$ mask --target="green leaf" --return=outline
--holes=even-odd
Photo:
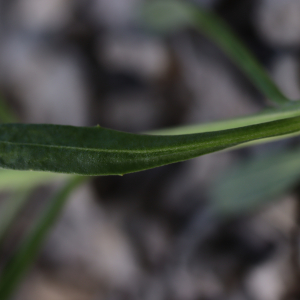
[[[25,273],[33,262],[46,237],[47,234],[57,219],[71,192],[83,182],[86,178],[76,176],[71,178],[65,185],[53,198],[50,202],[48,207],[36,223],[31,232],[22,244],[17,254],[8,265],[0,278],[0,299],[5,300],[10,299],[11,295],[16,289],[20,281]]]
[[[206,132],[210,132],[231,129],[247,126],[278,120],[285,118],[289,118],[293,117],[300,116],[300,104],[297,100],[297,102],[289,103],[284,105],[279,109],[267,109],[264,111],[257,114],[231,119],[208,123],[191,125],[186,125],[177,127],[167,128],[157,130],[149,132],[148,133],[156,135],[173,135],[192,134]],[[297,136],[300,133],[295,132],[281,136],[275,136],[258,140],[250,141],[236,146],[233,148],[240,148],[263,143],[276,141],[285,138]]]
[[[191,125],[186,125],[178,127],[166,128],[153,131],[147,133],[158,135],[172,135],[191,134],[216,131],[230,129],[252,125],[268,122],[274,121],[286,118],[300,116],[300,102],[296,102],[290,103],[284,105],[279,108],[281,109],[275,108],[267,109],[257,114],[249,115],[237,118],[218,121],[214,122]]]
[[[148,169],[193,158],[205,154],[221,150],[247,142],[269,137],[282,136],[300,131],[300,117],[294,117],[250,126],[220,131],[186,135],[170,136],[156,136],[132,134],[98,127],[78,127],[54,125],[8,124],[0,125],[0,167],[11,169],[48,171],[86,175],[119,175]]]
[[[66,175],[47,172],[20,171],[0,169],[0,191],[16,190],[29,189],[33,188],[36,186],[63,179],[65,179]]]
[[[228,216],[251,211],[277,199],[295,185],[298,181],[300,177],[300,149],[273,154],[268,154],[248,161],[230,168],[224,174],[212,187],[212,199],[213,207],[220,213]]]
[[[289,99],[285,97],[256,59],[237,37],[233,34],[227,24],[214,14],[186,1],[170,0],[154,0],[146,2],[143,8],[143,17],[145,22],[149,24],[153,28],[165,31],[173,31],[184,26],[191,26],[200,30],[221,47],[226,54],[242,69],[252,82],[268,99],[276,104],[283,104],[289,102]]]
[[[151,2],[148,11],[157,11],[156,19],[171,20],[168,24],[172,25],[178,18],[183,22],[187,22],[202,29],[222,47],[241,67],[267,96],[277,103],[284,104],[281,110],[276,110],[245,118],[205,125],[207,130],[196,134],[169,136],[155,136],[131,134],[98,127],[92,128],[51,125],[26,125],[20,124],[0,125],[0,167],[9,169],[46,171],[55,172],[88,175],[119,175],[139,171],[189,159],[205,154],[238,146],[251,144],[270,139],[287,137],[292,135],[299,134],[300,128],[299,122],[300,108],[299,104],[290,103],[281,93],[256,60],[229,30],[225,24],[212,14],[186,2],[165,0]]]

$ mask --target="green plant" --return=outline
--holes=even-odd
[[[16,182],[16,178],[20,179],[19,186],[27,194],[39,179],[52,180],[58,175],[44,172],[42,177],[33,172],[27,172],[26,179],[21,171],[9,177],[13,170],[43,171],[70,174],[69,180],[54,198],[49,207],[31,232],[25,239],[18,252],[8,265],[0,280],[0,299],[8,299],[26,270],[34,258],[49,229],[57,217],[70,192],[84,180],[79,175],[120,175],[152,168],[193,158],[204,154],[286,138],[300,134],[300,104],[289,100],[280,91],[256,60],[218,17],[187,2],[170,1],[153,1],[144,8],[144,18],[150,24],[160,30],[167,31],[173,30],[181,26],[189,25],[199,29],[215,41],[239,66],[271,103],[275,106],[256,115],[213,123],[169,129],[146,134],[130,134],[100,127],[79,127],[52,125],[0,124],[0,167],[8,170],[1,171],[8,183]],[[294,167],[299,161],[297,153],[291,155],[282,163],[285,167],[287,160],[291,162],[290,175],[280,189],[286,188],[300,174]],[[10,210],[11,214],[2,227],[4,232],[20,207],[24,202],[21,197]],[[230,196],[233,204],[226,200],[216,200],[218,209],[236,208],[238,200]],[[228,199],[220,196],[226,194],[222,185],[214,199]],[[272,180],[262,187],[264,191],[274,184]],[[257,171],[254,166],[254,172],[250,167],[249,174],[256,177]],[[256,202],[257,196],[250,198],[249,203]],[[238,190],[229,183],[229,191]],[[2,121],[14,121],[13,116]],[[8,113],[1,113],[5,117]]]
[[[279,139],[298,133],[300,129],[300,103],[288,100],[279,90],[256,60],[228,29],[225,24],[212,14],[204,11],[189,4],[177,1],[155,1],[145,10],[149,13],[147,19],[154,20],[159,24],[159,20],[154,13],[158,11],[163,15],[170,14],[173,8],[177,7],[176,12],[181,11],[185,12],[184,16],[188,23],[200,29],[217,42],[244,71],[266,97],[278,107],[252,116],[213,124],[196,126],[193,130],[201,133],[191,134],[189,128],[186,135],[182,127],[172,131],[172,135],[178,133],[182,135],[172,136],[143,135],[120,132],[100,127],[79,127],[51,125],[6,124],[0,125],[0,144],[1,154],[0,167],[10,169],[45,171],[85,175],[122,175],[127,173],[139,171],[189,159],[205,154],[241,145],[253,144],[265,139],[275,138]]]

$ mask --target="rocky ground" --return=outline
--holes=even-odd
[[[162,300],[261,300],[300,299],[299,286],[297,216],[299,195],[295,192],[286,195],[273,204],[252,213],[221,221],[209,216],[210,190],[217,176],[239,161],[264,153],[275,147],[288,148],[293,142],[289,141],[208,155],[189,161],[121,177],[102,177],[94,179],[72,195],[59,220],[49,236],[34,266],[26,277],[15,300],[121,300],[125,299]],[[257,112],[266,106],[265,99],[231,61],[212,43],[195,30],[187,28],[166,37],[157,35],[147,30],[137,15],[143,0],[0,0],[0,90],[7,103],[23,122],[65,124],[81,126],[101,126],[132,132],[140,132],[166,127],[225,119]],[[285,93],[293,99],[299,99],[300,0],[196,0],[199,4],[211,9],[224,18],[262,63]],[[55,186],[47,186],[37,190],[22,215],[13,236],[2,251],[2,262],[9,257],[16,240],[21,238],[23,230],[41,210]]]

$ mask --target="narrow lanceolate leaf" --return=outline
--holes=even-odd
[[[176,30],[180,27],[187,26],[191,26],[200,30],[219,45],[223,50],[245,73],[256,87],[271,101],[277,104],[283,104],[290,101],[282,93],[256,59],[237,37],[232,32],[227,24],[214,14],[202,8],[187,1],[169,0],[154,0],[145,3],[143,19],[155,29],[167,31]]]
[[[54,125],[10,124],[0,125],[0,167],[4,168],[24,170],[35,170],[88,175],[120,175],[152,168],[193,158],[205,154],[221,150],[251,141],[276,136],[282,136],[300,131],[300,117],[286,119],[238,128],[220,131],[186,135],[170,136],[156,136],[132,134],[98,127],[78,127]]]
[[[243,117],[206,123],[190,125],[186,125],[177,127],[167,128],[157,130],[149,132],[148,133],[156,135],[172,135],[191,134],[224,130],[253,125],[268,122],[279,120],[286,118],[290,118],[300,116],[300,105],[299,101],[295,101],[282,105],[280,109],[267,109],[257,114],[245,116]],[[235,148],[245,147],[248,146],[268,142],[270,142],[282,139],[283,137],[278,135],[258,140],[251,141],[237,145]],[[296,136],[298,135],[298,132],[294,132],[283,136],[285,137],[284,138]]]
[[[237,118],[218,121],[214,122],[198,124],[190,125],[186,125],[178,127],[167,128],[155,130],[150,132],[151,134],[158,135],[168,135],[191,134],[203,132],[209,132],[223,130],[252,125],[268,122],[279,120],[286,118],[290,118],[300,116],[300,105],[299,101],[295,101],[284,105],[280,107],[280,109],[275,108],[267,109],[257,114],[249,115]]]

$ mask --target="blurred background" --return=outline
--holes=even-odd
[[[58,220],[48,236],[36,260],[13,298],[17,300],[169,300],[261,300],[300,299],[299,238],[299,203],[300,162],[299,139],[295,138],[262,145],[208,155],[184,162],[121,177],[113,176],[94,178],[73,193]],[[159,35],[145,25],[140,13],[145,0],[0,0],[0,93],[5,103],[22,123],[47,123],[83,126],[101,126],[131,132],[142,132],[168,127],[213,121],[256,113],[266,107],[267,101],[221,50],[194,28],[182,26],[168,35]],[[300,99],[299,69],[300,65],[300,0],[195,0],[194,3],[213,11],[226,21],[269,72],[275,81],[287,96],[293,99]],[[0,244],[0,270],[3,270],[32,224],[62,182],[59,178],[50,184],[41,184],[32,190]],[[0,201],[0,217],[4,218],[7,213],[6,206],[15,190],[13,186],[8,190],[2,190]]]

